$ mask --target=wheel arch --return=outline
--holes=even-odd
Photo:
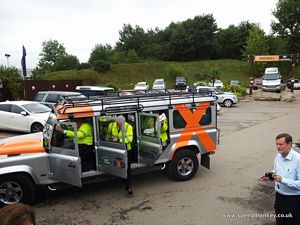
[[[22,165],[18,166],[12,166],[1,168],[0,169],[0,177],[7,175],[19,174],[23,174],[27,176],[32,180],[35,185],[39,183],[36,175],[33,171],[32,168],[26,165]]]
[[[184,146],[177,148],[172,151],[170,155],[169,160],[172,160],[176,154],[177,154],[181,151],[186,150],[190,150],[194,152],[196,154],[202,153],[201,152],[200,147],[197,143],[193,143],[190,145]]]

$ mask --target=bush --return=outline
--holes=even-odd
[[[169,78],[171,80],[175,80],[177,75],[185,76],[186,72],[179,64],[172,64],[168,66],[167,66],[165,70],[164,71],[165,76]]]
[[[247,94],[246,88],[240,86],[230,85],[225,85],[224,89],[223,90],[225,91],[232,92],[236,94],[239,100],[243,99]]]
[[[78,70],[87,69],[91,68],[93,66],[89,63],[80,63],[77,68]]]
[[[98,60],[94,63],[93,67],[95,71],[100,72],[105,72],[109,70],[110,70],[111,66],[109,62],[104,60]]]
[[[119,91],[119,88],[116,84],[112,83],[108,83],[104,85],[107,87],[115,88],[113,89],[117,91],[118,89]]]

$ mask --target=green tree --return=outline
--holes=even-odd
[[[100,60],[102,59],[98,60],[94,63],[93,68],[94,66],[95,71],[100,72],[105,72],[109,70],[110,70],[111,67],[109,62],[104,60]]]
[[[276,6],[276,9],[272,12],[278,21],[278,22],[273,21],[271,25],[272,31],[287,40],[287,49],[289,53],[293,53],[298,52],[300,51],[300,10],[300,1],[298,0],[279,0]]]
[[[55,63],[65,56],[67,55],[65,48],[65,47],[56,40],[51,40],[51,39],[48,41],[44,41],[42,44],[42,52],[40,53],[40,57],[41,57],[38,63],[38,65],[33,71],[33,78],[39,79],[42,78],[45,73],[53,71]]]
[[[145,57],[145,53],[144,52],[148,42],[148,38],[144,30],[144,29],[139,26],[132,27],[130,24],[124,24],[122,29],[119,33],[119,40],[116,44],[116,50],[125,52],[127,54],[129,50],[134,50],[140,58],[141,57]]]
[[[22,89],[21,81],[22,82],[21,76],[18,71],[15,67],[8,67],[0,66],[0,79],[2,82],[4,90],[4,99],[2,100],[16,100],[20,99],[20,96]]]
[[[243,52],[243,56],[246,57],[249,55],[262,55],[269,54],[269,48],[270,50],[268,38],[265,34],[263,30],[257,25],[256,25],[250,30],[248,40],[247,38],[245,49]]]
[[[89,61],[92,65],[96,63],[95,62],[99,60],[103,60],[108,61],[112,54],[113,54],[113,50],[111,45],[108,44],[104,45],[100,44],[96,44],[92,51],[90,55]]]
[[[220,79],[220,73],[218,68],[211,68],[211,69],[207,75],[207,80],[210,82],[212,82],[212,85],[213,87],[216,79]]]
[[[73,55],[69,55],[67,54],[57,60],[54,65],[54,69],[52,70],[57,71],[66,70],[77,69],[79,67],[80,63],[77,57]]]
[[[242,52],[244,51],[244,47],[246,46],[246,42],[249,35],[249,32],[254,25],[256,24],[250,23],[247,21],[243,21],[237,26],[231,25],[226,29],[221,29],[217,32],[216,37],[216,49],[218,53],[217,58],[239,59],[241,59]]]

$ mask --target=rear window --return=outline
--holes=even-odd
[[[39,93],[35,96],[34,101],[38,101],[41,102],[44,97],[46,94],[44,93]]]
[[[46,102],[56,103],[58,100],[60,96],[57,94],[49,94],[45,101]]]
[[[186,124],[187,124],[183,117],[181,115],[178,111],[179,110],[174,110],[173,113],[173,125],[175,129],[185,128]],[[199,123],[199,124],[203,126],[204,125],[210,125],[211,123],[212,118],[211,115],[211,107],[207,108],[205,113],[203,115]],[[193,109],[189,109],[191,110],[192,113],[193,111]]]
[[[39,103],[29,103],[31,104],[26,104],[22,105],[25,109],[34,114],[36,113],[40,113],[49,112],[52,110],[50,109],[46,106],[43,105]]]

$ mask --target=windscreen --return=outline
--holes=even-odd
[[[275,80],[280,79],[280,77],[278,73],[267,73],[269,74],[264,74],[263,79],[268,80]]]
[[[37,103],[32,103],[30,104],[26,104],[22,105],[23,107],[31,113],[35,114],[37,113],[41,113],[50,112],[51,110],[51,109],[44,105]]]

